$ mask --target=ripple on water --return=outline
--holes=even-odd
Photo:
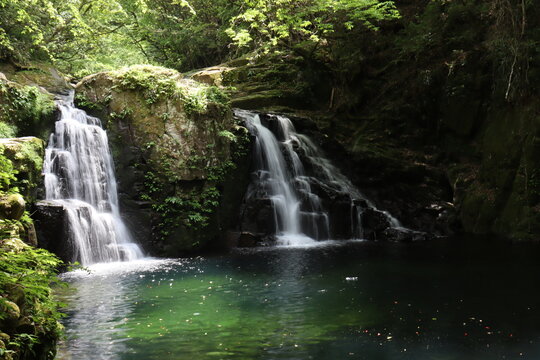
[[[540,293],[532,285],[540,281],[540,267],[534,255],[540,252],[540,246],[528,248],[490,246],[476,249],[453,242],[447,245],[415,244],[408,246],[354,242],[332,243],[318,247],[238,250],[228,255],[204,258],[157,260],[92,266],[89,273],[80,270],[63,276],[72,286],[59,292],[60,299],[67,303],[66,336],[59,359],[165,360],[170,359],[387,359],[398,360],[459,359],[489,360],[496,359],[540,359],[538,323],[540,319],[536,306],[540,301]]]

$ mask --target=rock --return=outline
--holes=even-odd
[[[223,64],[227,69],[222,76],[222,84],[231,88],[229,92],[231,96],[232,106],[244,109],[260,110],[277,107],[282,108],[303,109],[318,105],[316,96],[320,91],[327,97],[328,80],[318,75],[314,76],[310,63],[305,61],[302,57],[290,54],[271,54],[263,56],[254,56],[250,59],[246,58]]]
[[[34,86],[39,88],[48,93],[65,93],[67,90],[72,88],[65,77],[55,68],[48,65],[36,63],[21,69],[7,63],[0,64],[0,71],[2,71],[7,80],[26,86]]]
[[[227,231],[227,234],[225,238],[224,246],[223,250],[227,250],[232,249],[238,247],[238,240],[241,234],[241,232],[235,231]]]
[[[20,220],[24,213],[26,204],[24,198],[19,194],[10,194],[12,195],[5,196],[0,198],[0,218],[8,219],[13,220]]]
[[[238,247],[256,247],[260,245],[262,241],[262,237],[260,234],[256,234],[247,232],[242,232],[239,237],[238,240]]]
[[[364,210],[361,216],[362,221],[362,225],[364,233],[364,237],[369,240],[384,240],[384,231],[392,226],[391,225],[386,215],[381,211],[369,208]]]
[[[5,317],[3,321],[13,322],[19,319],[21,315],[21,312],[19,306],[13,302],[8,300],[2,299],[2,301],[0,301],[0,308],[5,315]]]
[[[29,245],[36,247],[38,246],[37,234],[35,228],[34,223],[32,222],[28,224],[25,224],[25,229],[26,233],[25,242]]]
[[[383,239],[387,241],[400,242],[408,242],[423,241],[431,239],[433,236],[427,233],[412,230],[404,228],[388,228],[383,231]]]
[[[28,247],[28,244],[27,244],[21,240],[21,237],[19,233],[15,234],[17,235],[10,234],[14,237],[9,238],[5,238],[0,240],[0,250],[3,250],[8,249],[8,251],[19,251],[23,250]],[[1,230],[5,231],[5,228]]]
[[[242,221],[239,228],[244,232],[249,233],[256,233],[268,235],[273,234],[277,231],[275,222],[276,222],[272,201],[268,198],[250,198],[243,206],[241,217]]]
[[[17,171],[16,180],[11,185],[19,188],[19,192],[27,201],[31,201],[35,199],[37,195],[37,190],[41,183],[42,179],[41,174],[45,149],[43,140],[35,137],[24,137],[20,138],[0,138],[0,152],[13,163],[13,169]]]
[[[37,236],[38,245],[56,254],[61,259],[67,263],[71,262],[74,257],[72,245],[68,242],[69,236],[69,230],[66,217],[66,213],[63,205],[53,201],[44,200],[36,203],[33,217]]]
[[[226,72],[231,70],[231,67],[221,66],[211,67],[194,73],[190,76],[193,80],[210,85],[217,86],[221,86],[223,82],[223,77]]]
[[[249,140],[246,129],[236,124],[226,95],[217,88],[184,78],[181,74],[174,70],[151,66],[135,66],[121,70],[96,74],[83,79],[76,87],[76,103],[103,120],[108,132],[113,157],[115,162],[121,211],[137,242],[153,254],[165,256],[178,256],[186,252],[207,247],[219,248],[227,243],[227,231],[236,228],[239,209],[247,184],[249,162],[245,157],[249,152]],[[212,70],[200,75],[200,79],[208,79],[219,73]]]

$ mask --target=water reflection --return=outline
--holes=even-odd
[[[64,274],[62,278],[73,285],[66,289],[57,289],[57,295],[60,300],[68,304],[68,309],[64,310],[67,315],[65,322],[65,339],[62,344],[57,358],[62,360],[89,359],[118,359],[128,350],[125,344],[129,325],[129,319],[138,300],[138,279],[145,276],[140,272],[151,272],[166,267],[171,264],[171,260],[152,260],[148,259],[126,263],[115,263],[97,264],[84,269]]]
[[[91,275],[69,275],[68,279],[74,286],[63,297],[70,309],[66,320],[67,336],[60,359],[127,359],[131,360],[172,359],[406,359],[416,360],[437,359],[539,359],[540,315],[536,309],[540,296],[535,286],[540,278],[540,267],[535,258],[540,246],[471,244],[464,242],[448,243],[407,245],[362,243],[295,249],[263,249],[239,251],[227,256],[167,261],[125,269],[126,263],[115,269],[95,269]]]

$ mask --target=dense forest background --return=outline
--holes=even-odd
[[[184,71],[215,65],[255,50],[264,51],[290,49],[337,71],[360,64],[370,54],[358,44],[371,41],[375,47],[381,36],[375,33],[381,27],[392,28],[395,50],[393,61],[412,60],[420,64],[426,61],[447,60],[449,68],[466,58],[470,51],[482,48],[491,60],[501,86],[500,90],[506,100],[534,89],[534,74],[529,71],[538,51],[537,15],[532,1],[519,0],[461,1],[401,1],[397,2],[369,0],[310,1],[266,0],[207,1],[203,0],[125,0],[113,1],[91,0],[57,1],[51,0],[3,0],[0,5],[0,59],[22,65],[32,61],[52,62],[61,70],[76,77],[135,63],[153,63]]]
[[[470,232],[502,234],[527,239],[539,231],[540,174],[537,169],[537,96],[540,77],[540,33],[538,9],[531,0],[491,0],[487,1],[425,0],[382,1],[372,0],[301,1],[283,0],[237,0],[233,1],[179,0],[75,0],[71,1],[41,0],[1,0],[0,5],[0,61],[18,70],[51,64],[75,82],[90,74],[142,63],[168,67],[190,75],[198,69],[222,64],[226,69],[222,84],[229,88],[233,107],[273,110],[309,117],[317,123],[318,133],[337,141],[346,151],[334,156],[343,169],[355,168],[348,175],[378,203],[404,220],[408,226],[424,229],[434,219],[429,210],[416,210],[434,205],[456,214],[457,220],[444,220]],[[451,210],[440,201],[454,205]]]
[[[41,0],[21,1],[7,0],[0,3],[0,59],[21,63],[32,61],[50,61],[66,72],[78,76],[98,71],[136,63],[155,63],[183,71],[217,64],[256,49],[265,49],[305,45],[313,54],[348,36],[358,35],[351,31],[361,25],[376,30],[378,21],[400,17],[392,1],[343,1],[248,1],[162,0],[156,1],[134,0],[109,1],[93,0],[59,1]]]

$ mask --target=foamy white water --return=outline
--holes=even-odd
[[[330,211],[324,207],[321,199],[312,188],[312,184],[345,197],[350,203],[350,239],[363,239],[362,213],[366,206],[383,214],[393,228],[401,228],[400,222],[388,212],[377,210],[374,204],[365,197],[350,181],[345,175],[326,158],[320,149],[308,136],[298,133],[289,118],[281,115],[270,115],[273,124],[271,130],[264,125],[258,113],[236,109],[235,114],[244,120],[251,133],[255,136],[254,153],[255,178],[246,197],[248,198],[262,196],[267,198],[272,202],[277,242],[277,246],[307,247],[332,238],[332,230],[330,226]],[[316,176],[309,176],[305,170],[308,166]]]
[[[119,210],[116,179],[114,173],[114,164],[110,153],[107,134],[103,129],[99,119],[88,115],[82,110],[75,108],[73,103],[74,92],[56,101],[62,115],[55,125],[55,132],[51,135],[46,149],[43,170],[45,179],[46,199],[62,205],[66,212],[69,229],[69,241],[74,251],[73,261],[78,261],[84,265],[105,262],[129,261],[142,258],[143,254],[138,245],[134,243],[129,232],[121,218]]]

